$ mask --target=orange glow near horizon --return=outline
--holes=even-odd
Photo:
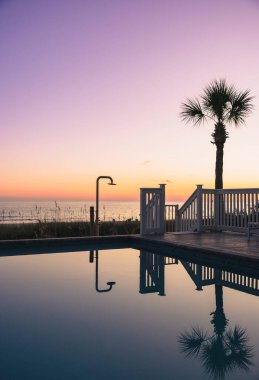
[[[60,199],[83,200],[91,200],[95,199],[96,189],[96,183],[94,179],[90,184],[78,181],[72,182],[66,181],[66,180],[54,182],[53,180],[39,182],[34,180],[23,182],[22,183],[14,179],[7,184],[3,184],[0,195],[0,199]],[[128,182],[115,180],[117,186],[111,187],[107,184],[105,180],[100,180],[100,198],[107,200],[114,200],[121,201],[125,200],[135,201],[139,200],[140,187],[158,187],[159,183],[146,180],[146,181],[137,180]],[[177,186],[177,193],[174,184],[169,183],[166,188],[167,199],[182,201],[196,188],[187,184],[182,184],[181,186]]]
[[[10,183],[9,186],[2,186],[0,196],[0,200],[14,200],[18,199],[31,200],[37,199],[42,200],[95,200],[95,182],[90,184],[92,185],[68,183],[63,182],[61,186],[48,182],[36,184],[32,181],[31,183],[26,182],[22,184],[16,183]],[[110,187],[104,181],[100,183],[100,198],[106,201],[138,201],[141,187],[158,187],[159,183],[151,183],[151,181],[146,181],[143,186],[140,185],[141,181],[131,182],[127,184],[118,182],[116,187]],[[184,202],[192,193],[196,188],[196,184],[183,180],[175,184],[174,183],[166,184],[166,200],[173,202]],[[227,183],[225,188],[245,188],[254,187],[253,184],[248,181],[244,181],[243,186],[240,186],[240,181],[234,180]],[[213,188],[214,183],[204,184],[204,188]]]

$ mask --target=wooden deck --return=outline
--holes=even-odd
[[[256,266],[259,266],[259,236],[253,235],[248,242],[247,237],[243,234],[225,232],[217,233],[203,232],[205,233],[167,233],[162,236],[140,236],[136,237],[137,240],[149,243],[158,243],[164,246],[199,251],[205,253],[216,255],[220,257],[228,257],[240,259],[240,262],[253,261]]]

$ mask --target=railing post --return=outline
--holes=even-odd
[[[197,232],[201,232],[202,230],[202,217],[203,213],[202,200],[202,186],[204,185],[197,185]]]
[[[146,198],[146,194],[144,190],[145,189],[140,189],[140,235],[144,235],[146,232],[146,201],[145,196]]]
[[[156,234],[160,235],[165,233],[165,184],[161,184],[159,188],[140,188],[140,235],[151,234]]]
[[[175,225],[174,227],[175,231],[173,232],[179,232],[179,205],[176,205],[175,208]]]
[[[198,264],[196,264],[197,272],[196,270],[197,278],[197,282],[196,287],[197,285],[196,289],[197,291],[201,291],[203,290],[202,287],[202,265]]]
[[[161,193],[160,204],[160,212],[159,219],[160,219],[159,223],[160,229],[160,233],[163,234],[165,233],[165,186],[167,185],[163,184],[160,184]]]

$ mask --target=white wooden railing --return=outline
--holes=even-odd
[[[175,232],[179,231],[178,219],[179,207],[178,205],[172,204],[171,205],[167,204],[165,206],[165,224],[166,224],[165,228],[167,232]]]
[[[243,231],[247,230],[249,223],[259,223],[259,188],[245,189],[203,189],[201,185],[197,185],[197,188],[181,208],[177,209],[177,205],[166,205],[166,232],[191,232],[195,231],[200,232],[206,230],[216,230]],[[174,207],[174,212],[170,213],[170,207]]]
[[[197,188],[184,204],[179,208],[175,205],[166,205],[166,222],[167,232],[178,232],[178,231],[182,232],[201,231],[201,222],[200,224],[201,217],[202,186],[197,184]],[[170,213],[169,206],[174,206],[174,213]]]
[[[259,222],[259,189],[234,189],[232,190],[217,190],[217,195],[218,199],[217,206],[218,206],[217,225],[219,229],[238,230],[243,229],[247,229],[250,222],[257,223]]]
[[[164,234],[165,230],[165,185],[161,184],[159,188],[144,188],[140,189],[140,235],[157,234]]]

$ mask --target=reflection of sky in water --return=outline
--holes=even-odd
[[[108,281],[117,281],[111,292],[99,294],[95,290],[95,263],[89,264],[89,252],[81,252],[46,255],[0,258],[0,297],[1,307],[0,314],[1,336],[0,346],[1,368],[1,379],[159,379],[208,379],[200,360],[187,358],[181,353],[178,340],[180,334],[196,326],[213,333],[210,313],[215,310],[215,285],[205,286],[201,292],[195,290],[196,286],[181,264],[165,266],[165,297],[160,297],[157,293],[139,294],[140,276],[140,266],[139,251],[122,249],[111,251],[99,251],[99,286],[105,288]],[[258,325],[259,306],[257,297],[223,287],[224,311],[230,327],[238,325],[245,329],[249,337],[249,345],[254,346],[252,361],[255,365],[258,361],[259,332]],[[227,376],[227,380],[259,379],[259,369],[253,365],[248,373],[237,370]]]

